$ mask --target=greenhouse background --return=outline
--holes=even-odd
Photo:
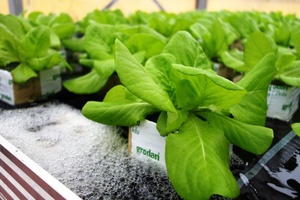
[[[300,0],[48,0],[0,0],[0,200],[14,199],[151,200],[180,200],[184,199],[215,200],[251,200],[255,199],[276,200],[300,199]]]
[[[9,13],[18,13],[22,10],[29,12],[39,10],[47,13],[51,12],[55,13],[66,12],[72,16],[74,20],[80,19],[93,9],[103,9],[108,6],[112,9],[121,9],[125,14],[129,14],[137,10],[139,10],[151,12],[163,9],[168,12],[182,12],[197,9],[211,11],[221,10],[240,11],[248,11],[253,10],[270,12],[271,11],[281,11],[285,14],[295,13],[299,17],[300,15],[299,0],[225,0],[162,0],[97,0],[55,0],[51,1],[45,0],[0,0],[0,13],[8,14]]]

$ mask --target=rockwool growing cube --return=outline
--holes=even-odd
[[[166,138],[161,136],[157,130],[156,127],[156,123],[153,122],[148,120],[143,120],[145,121],[140,122],[140,124],[136,126],[130,127],[129,132],[129,153],[142,159],[146,160],[150,160],[161,165],[161,166],[166,167],[165,162],[165,142]]]
[[[36,101],[36,100],[45,99],[50,95],[57,93],[62,90],[61,77],[61,73],[60,68],[61,67],[57,66],[50,69],[43,70],[38,72],[39,76],[34,78],[29,79],[27,82],[20,84],[14,82],[12,74],[8,71],[4,70],[0,70],[0,100],[7,103],[11,105],[19,105]]]
[[[280,86],[274,85],[270,85],[268,91],[268,97],[267,101],[268,105],[267,116],[271,118],[274,118],[285,121],[289,121],[293,116],[296,111],[297,111],[298,107],[299,100],[300,88],[294,87]]]

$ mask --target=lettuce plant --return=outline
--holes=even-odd
[[[10,15],[0,15],[0,31],[1,35],[0,42],[0,67],[7,70],[11,71],[13,76],[13,80],[17,83],[23,83],[33,77],[37,77],[38,76],[37,72],[47,68],[51,68],[59,63],[64,62],[66,66],[69,66],[57,51],[50,49],[50,32],[49,28],[45,27],[36,27],[31,29],[27,32],[24,28],[23,24],[17,17]]]
[[[195,14],[200,12],[196,11],[198,12],[189,12],[176,14],[174,13],[168,13],[163,11],[148,13],[138,11],[132,15],[129,16],[129,21],[133,24],[141,24],[146,25],[155,30],[164,36],[168,38],[169,38],[173,35],[178,31],[187,30],[194,22],[197,17]]]
[[[92,24],[106,24],[113,25],[128,24],[128,20],[127,19],[122,12],[122,11],[118,9],[114,10],[98,10],[96,9],[91,12],[87,13],[87,15],[82,19],[77,22],[77,25],[80,33],[85,33],[87,28]]]
[[[95,93],[105,86],[111,75],[115,72],[114,51],[114,42],[116,38],[124,42],[129,49],[134,53],[135,57],[141,61],[141,62],[156,54],[160,53],[166,42],[166,38],[150,28],[146,26],[112,25],[104,24],[91,24],[86,30],[84,38],[84,46],[88,57],[83,57],[78,61],[83,65],[91,68],[90,72],[82,76],[64,82],[63,86],[70,91],[77,94],[90,94]]]
[[[204,24],[202,19],[198,22],[197,22],[190,26],[189,30],[194,37],[202,43],[203,48],[210,59],[215,62],[220,62],[220,58],[223,52],[227,51],[232,43],[238,39],[238,35],[235,29],[228,23],[214,16],[213,16],[209,18],[207,16]]]
[[[259,31],[258,31],[251,34],[245,44],[245,51],[243,52],[239,51],[235,49],[230,51],[224,52],[221,57],[226,66],[240,72],[246,73],[250,70],[266,55],[273,52],[276,56],[275,68],[275,72],[273,80],[277,80],[282,82],[286,85],[300,87],[300,64],[299,55],[296,48],[292,49],[280,46],[277,45],[273,39],[269,36]],[[300,37],[300,32],[298,32],[293,35],[294,42],[297,43],[295,40]]]
[[[250,34],[254,32],[259,30],[259,28],[256,20],[251,16],[251,12],[232,12],[228,18],[228,21],[234,29],[238,32],[240,39],[242,39],[243,40],[248,38]]]
[[[37,27],[44,26],[49,28],[50,32],[50,45],[52,48],[61,49],[62,45],[62,40],[70,38],[75,34],[75,25],[73,19],[66,13],[61,13],[58,15],[51,13],[47,15],[41,12],[33,12],[28,15],[28,19],[31,24],[35,27]]]
[[[158,114],[157,129],[162,137],[166,137],[166,165],[169,178],[178,194],[185,199],[209,199],[213,193],[232,198],[239,196],[239,187],[229,168],[229,142],[255,154],[262,154],[270,145],[273,138],[273,131],[268,128],[248,123],[241,117],[246,108],[247,104],[255,103],[255,94],[260,97],[266,95],[266,90],[257,84],[267,85],[271,78],[265,75],[270,68],[274,67],[274,55],[270,54],[264,57],[255,67],[263,70],[250,72],[239,85],[215,74],[210,68],[210,62],[200,45],[188,32],[178,31],[169,41],[161,53],[150,58],[144,65],[137,61],[125,45],[117,39],[115,43],[115,55],[116,71],[123,85],[114,86],[106,95],[103,102],[89,101],[83,107],[82,112],[85,117],[100,123],[117,126],[134,126],[151,114]],[[249,117],[253,120],[259,114],[254,111]],[[248,90],[256,92],[249,95]],[[230,110],[236,106],[241,106],[237,109]],[[256,75],[255,81],[250,80]]]

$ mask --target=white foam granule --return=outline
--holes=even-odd
[[[168,178],[165,170],[148,162],[142,161],[128,155],[128,143],[125,130],[118,127],[108,126],[89,120],[82,115],[81,111],[61,103],[47,103],[36,107],[8,110],[0,110],[0,134],[43,168],[83,199],[176,199],[180,199],[171,185]]]

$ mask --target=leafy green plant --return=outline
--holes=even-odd
[[[228,50],[230,45],[234,43],[238,38],[238,35],[234,28],[228,23],[216,17],[212,17],[214,18],[208,18],[205,22],[204,24],[202,21],[203,19],[198,22],[197,22],[190,26],[189,30],[194,37],[199,41],[202,43],[203,48],[207,55],[211,60],[215,62],[219,62],[222,60],[218,59],[221,57],[222,53]]]
[[[32,12],[28,15],[28,19],[32,26],[37,27],[44,26],[49,28],[50,32],[50,46],[53,48],[57,49],[61,49],[62,45],[62,40],[72,38],[75,33],[75,25],[73,19],[66,13],[61,13],[58,15],[51,13],[47,15],[41,12]]]
[[[173,14],[161,12],[160,11],[160,17],[156,15],[159,15],[159,13],[154,13],[148,20],[148,25],[164,35],[169,38],[173,35],[179,31],[187,31],[192,24],[193,24],[195,19],[194,20],[193,12],[177,14]],[[164,15],[164,17],[161,16],[162,15]],[[158,20],[155,19],[157,18]]]
[[[82,110],[83,116],[100,123],[118,126],[134,126],[151,114],[158,114],[157,129],[162,137],[166,137],[166,164],[169,177],[177,193],[185,199],[209,199],[211,195],[216,194],[233,198],[239,196],[239,188],[229,168],[229,142],[246,150],[256,154],[261,154],[268,148],[272,141],[274,131],[263,126],[255,125],[255,119],[262,113],[250,112],[251,123],[247,123],[241,115],[246,110],[249,103],[257,104],[256,99],[260,100],[267,95],[266,90],[272,76],[265,76],[274,66],[274,54],[267,54],[254,68],[263,70],[250,72],[243,81],[237,84],[215,74],[210,68],[210,62],[200,45],[188,32],[178,31],[169,41],[161,53],[150,58],[144,65],[137,61],[125,45],[117,39],[115,43],[115,55],[116,71],[123,84],[114,87],[108,92],[102,102],[90,101],[86,103]]]
[[[100,10],[96,9],[91,12],[87,13],[87,14],[84,18],[79,20],[77,23],[79,31],[79,32],[84,34],[87,28],[92,24],[106,24],[113,25],[128,24],[127,18],[124,15],[121,10],[117,9],[118,10]]]
[[[293,86],[300,87],[300,62],[296,51],[288,48],[277,46],[275,42],[272,38],[265,34],[259,31],[258,31],[251,34],[245,44],[245,51],[243,52],[239,51],[235,49],[231,51],[224,52],[222,55],[222,59],[226,66],[240,72],[246,73],[253,68],[254,65],[266,55],[269,53],[273,53],[276,55],[275,70],[276,73],[274,75],[273,80],[278,80],[289,86]],[[299,37],[295,34],[295,38]]]
[[[253,13],[249,12],[242,12],[236,11],[238,12],[232,12],[228,18],[228,21],[234,29],[238,32],[239,36],[239,38],[243,40],[248,38],[250,34],[254,32],[259,30],[259,28],[257,20],[251,15]]]
[[[117,38],[125,43],[127,47],[131,49],[137,59],[138,59],[142,62],[152,56],[161,52],[167,40],[160,34],[146,26],[113,25],[103,24],[92,24],[87,29],[84,38],[84,46],[88,57],[83,57],[78,61],[83,65],[91,68],[90,72],[82,76],[64,82],[63,86],[70,91],[77,94],[90,94],[95,93],[105,86],[110,76],[115,72],[114,51],[114,40]]]
[[[37,71],[38,71],[55,66],[62,62],[64,62],[67,67],[68,65],[58,52],[50,48],[50,30],[45,27],[38,27],[30,29],[27,33],[22,23],[17,17],[10,15],[0,15],[0,31],[1,35],[0,42],[0,67],[7,70],[11,71],[13,76],[13,80],[17,83],[23,83],[33,77],[38,77]]]

